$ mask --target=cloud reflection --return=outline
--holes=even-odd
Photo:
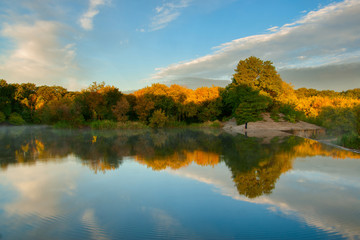
[[[48,218],[63,214],[63,209],[61,209],[61,197],[64,195],[71,195],[76,191],[76,187],[75,183],[79,173],[79,169],[75,165],[70,168],[63,168],[61,165],[52,163],[48,164],[39,163],[35,168],[31,166],[25,166],[9,167],[2,177],[9,186],[17,193],[16,198],[11,203],[5,204],[4,209],[8,215],[12,215],[16,214],[22,216],[37,215],[43,218]]]
[[[291,170],[280,177],[272,193],[255,198],[248,198],[239,194],[233,182],[228,180],[232,173],[224,166],[220,167],[213,171],[207,167],[199,167],[194,164],[176,171],[169,170],[170,173],[212,185],[215,189],[223,195],[237,200],[259,204],[268,205],[269,211],[276,212],[290,218],[295,218],[317,228],[330,233],[340,233],[345,237],[352,239],[356,239],[360,234],[359,223],[360,195],[359,187],[360,178],[356,166],[358,166],[358,160],[350,159],[337,159],[322,157],[313,157],[309,158],[302,158],[295,160],[295,170]],[[341,168],[338,167],[341,160]]]

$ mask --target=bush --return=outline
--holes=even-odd
[[[218,120],[216,120],[210,123],[210,127],[217,128],[221,128],[222,127],[222,123]]]
[[[318,119],[322,126],[328,129],[329,132],[336,135],[343,134],[349,134],[356,131],[357,127],[357,123],[356,114],[354,110],[350,108],[339,108],[327,107],[322,110],[318,117]]]
[[[275,122],[279,122],[280,118],[279,113],[280,115],[280,106],[276,104],[275,104],[271,107],[270,114],[270,118],[274,120]]]
[[[26,123],[24,119],[22,118],[20,114],[16,113],[12,113],[11,115],[10,113],[9,119],[9,123],[15,125],[22,125]]]
[[[218,120],[214,120],[216,121],[208,121],[206,122],[201,124],[202,127],[215,128],[220,128],[222,125],[220,121]]]
[[[153,128],[160,128],[164,127],[168,120],[168,118],[165,114],[165,112],[161,109],[155,110],[151,117],[149,122],[149,126]]]
[[[98,121],[94,121],[90,123],[90,127],[93,129],[97,129],[101,130],[108,129],[116,129],[117,127],[117,123],[113,121],[109,120],[96,120]]]
[[[279,122],[280,121],[280,117],[278,112],[270,112],[270,118],[274,120],[275,122]]]
[[[286,104],[284,105],[282,105],[279,110],[281,111],[279,112],[284,114],[284,119],[287,121],[294,123],[299,120],[301,120],[305,118],[304,113],[300,112],[301,111],[296,111],[292,105]]]
[[[4,122],[6,120],[6,116],[5,115],[3,112],[0,112],[0,123]]]
[[[349,148],[356,149],[360,149],[360,136],[353,132],[352,133],[346,134],[341,137],[339,143],[342,146]]]

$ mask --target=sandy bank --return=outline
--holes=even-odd
[[[236,125],[235,119],[231,119],[230,121],[224,123],[223,129],[227,132],[233,134],[238,134],[238,133],[246,135],[250,137],[268,138],[272,138],[276,136],[283,137],[285,136],[296,135],[303,137],[310,137],[315,134],[325,134],[325,129],[316,125],[308,123],[301,121],[295,123],[291,123],[281,119],[280,121],[276,122],[272,119],[271,119],[269,113],[264,113],[262,121],[252,122],[248,123],[248,127],[245,131],[245,125]]]

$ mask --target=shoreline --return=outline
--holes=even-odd
[[[230,134],[234,134],[238,133],[246,135],[253,137],[282,137],[294,135],[302,137],[309,137],[314,134],[319,135],[325,135],[325,128],[316,125],[301,121],[295,123],[291,123],[286,121],[282,119],[276,122],[271,118],[269,113],[262,114],[263,120],[255,122],[249,122],[245,130],[245,124],[237,125],[234,118],[224,123],[223,129]]]
[[[263,120],[255,122],[249,122],[246,130],[245,128],[245,124],[239,125],[236,124],[236,120],[234,118],[228,121],[223,123],[222,129],[226,132],[233,135],[240,134],[245,135],[251,137],[262,138],[265,143],[269,143],[275,137],[279,137],[281,138],[289,136],[296,136],[313,140],[317,141],[324,144],[344,150],[354,152],[360,154],[360,150],[348,148],[335,144],[330,140],[334,139],[316,139],[315,135],[316,136],[326,136],[326,129],[317,125],[301,121],[295,123],[291,123],[283,120],[276,122],[272,119],[268,113],[262,114]]]

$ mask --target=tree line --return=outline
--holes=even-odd
[[[176,126],[220,120],[221,121],[235,117],[238,124],[260,120],[262,112],[270,112],[274,120],[279,119],[279,114],[288,121],[306,120],[324,126],[333,134],[350,136],[353,145],[360,148],[360,89],[356,89],[340,92],[328,90],[324,91],[302,88],[296,90],[289,84],[283,81],[273,65],[271,61],[265,61],[253,56],[244,60],[240,60],[233,75],[232,81],[226,88],[216,87],[202,87],[194,90],[178,85],[167,86],[157,83],[139,90],[131,94],[124,94],[118,88],[95,82],[85,89],[73,92],[58,86],[37,86],[31,83],[21,84],[10,84],[4,80],[0,80],[0,122],[6,121],[12,124],[32,123],[37,124],[49,124],[61,127],[78,127],[90,125],[95,128],[140,127],[148,126],[153,127]]]

